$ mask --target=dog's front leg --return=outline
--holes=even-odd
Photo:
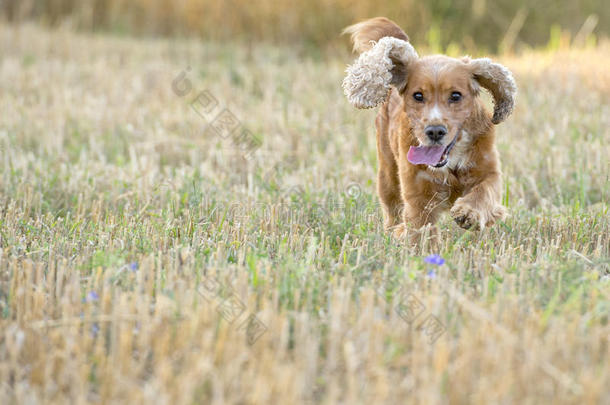
[[[467,190],[464,195],[456,200],[450,212],[452,217],[459,226],[465,229],[483,229],[484,227],[493,225],[497,220],[503,220],[506,216],[506,210],[501,204],[501,177],[500,173],[493,173],[486,176]]]

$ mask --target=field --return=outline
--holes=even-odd
[[[505,182],[504,201],[511,215],[504,223],[480,232],[464,232],[446,216],[441,222],[441,247],[409,247],[384,233],[375,191],[376,161],[373,111],[357,111],[346,102],[340,87],[345,65],[354,58],[345,51],[308,56],[291,47],[124,38],[0,25],[0,403],[318,404],[473,404],[610,403],[610,324],[610,228],[609,199],[610,111],[610,44],[602,41],[595,48],[536,51],[498,58],[514,72],[520,91],[514,115],[497,129]],[[219,115],[236,128],[232,136],[216,130]]]

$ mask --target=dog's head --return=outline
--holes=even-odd
[[[492,122],[498,124],[507,118],[512,112],[516,90],[516,85],[510,71],[503,66],[485,58],[472,60],[468,58],[456,59],[441,55],[420,57],[409,42],[396,38],[384,36],[371,49],[361,54],[357,61],[347,69],[347,75],[343,82],[344,91],[350,102],[358,108],[372,108],[386,100],[391,86],[395,87],[404,100],[405,110],[411,123],[413,133],[421,146],[412,148],[409,152],[409,162],[440,167],[447,163],[449,153],[458,139],[462,128],[476,106],[476,100],[482,87],[488,90],[494,98],[494,110]]]

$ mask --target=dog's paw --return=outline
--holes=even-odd
[[[403,223],[397,225],[392,227],[392,234],[394,238],[401,240],[405,239],[408,234],[408,227]]]
[[[506,216],[506,209],[498,204],[488,209],[473,207],[471,204],[464,200],[458,199],[452,208],[450,213],[455,222],[462,228],[467,229],[479,230],[492,225],[498,220],[503,220]]]
[[[504,220],[507,216],[508,215],[507,211],[505,207],[500,205],[495,205],[492,209],[486,223],[486,226],[490,226],[494,224],[498,221],[500,221]]]
[[[439,233],[437,227],[433,225],[426,226],[416,229],[404,223],[392,227],[392,233],[394,238],[407,246],[414,247],[429,247],[435,251],[439,249]]]
[[[458,199],[452,208],[450,212],[452,217],[457,224],[464,229],[480,229],[482,221],[482,216],[480,212],[468,203],[462,200],[462,202]],[[484,221],[483,224],[484,227]]]

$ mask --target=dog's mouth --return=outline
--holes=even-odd
[[[460,131],[459,131],[451,142],[451,143],[446,146],[442,145],[418,146],[411,146],[408,152],[407,158],[410,163],[415,164],[426,164],[433,167],[439,168],[445,166],[448,162],[450,153],[457,141]]]

